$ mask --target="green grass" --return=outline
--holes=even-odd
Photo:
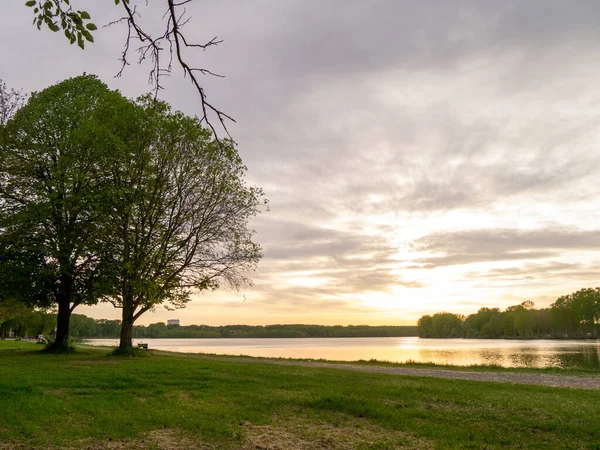
[[[600,448],[600,391],[569,389],[399,376],[307,367],[287,366],[231,360],[195,359],[172,355],[152,355],[146,358],[108,357],[106,349],[83,348],[70,355],[41,354],[40,347],[28,342],[0,341],[0,448],[161,448],[166,441],[178,448],[265,448],[276,443],[282,448],[558,448]]]
[[[376,359],[351,361],[343,360],[312,359],[302,358],[292,358],[272,357],[268,358],[245,355],[221,355],[213,353],[185,353],[160,350],[154,350],[157,354],[168,355],[186,355],[195,357],[200,356],[208,358],[215,358],[234,361],[248,359],[256,361],[264,360],[287,361],[300,361],[320,363],[330,363],[348,365],[381,366],[390,367],[402,367],[419,369],[464,371],[475,372],[508,372],[556,375],[581,376],[588,377],[600,377],[600,372],[596,369],[581,367],[547,367],[539,368],[513,367],[509,368],[498,365],[490,365],[480,364],[461,366],[446,364],[438,364],[431,362],[419,362],[410,360],[406,362],[394,362]],[[84,347],[93,348],[98,346],[81,345]]]

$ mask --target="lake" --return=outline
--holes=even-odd
[[[456,365],[493,364],[508,367],[558,367],[571,368],[575,367],[600,369],[600,340],[512,340],[422,339],[415,337],[400,337],[396,338],[305,338],[287,339],[283,338],[263,339],[137,339],[133,342],[147,342],[150,349],[156,349],[192,353],[207,353],[229,355],[245,355],[257,357],[271,357],[321,359],[348,361],[377,359],[382,361],[399,362],[409,361]],[[118,345],[118,339],[92,339],[85,342],[94,345]]]

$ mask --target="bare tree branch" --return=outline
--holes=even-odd
[[[108,23],[106,27],[118,25],[127,25],[127,32],[120,60],[121,66],[115,77],[120,77],[129,64],[129,54],[133,48],[137,54],[137,62],[141,64],[149,60],[152,64],[148,76],[148,82],[153,85],[154,97],[157,98],[159,91],[163,89],[162,78],[171,75],[174,60],[181,67],[185,78],[189,78],[194,88],[199,93],[201,110],[200,121],[210,128],[216,139],[220,142],[217,130],[213,123],[216,119],[227,135],[231,139],[227,125],[228,121],[235,122],[234,118],[210,102],[199,78],[202,75],[224,77],[212,70],[190,63],[191,57],[185,50],[206,50],[223,42],[215,36],[205,43],[190,42],[182,31],[191,18],[187,16],[186,5],[191,4],[193,0],[165,0],[167,8],[163,16],[164,28],[155,37],[143,22],[137,7],[129,0],[116,0],[115,3],[123,8],[124,16]],[[62,30],[71,44],[75,43],[83,49],[86,42],[93,42],[92,32],[98,28],[91,22],[89,12],[74,9],[73,4],[75,0],[28,0],[25,4],[34,11],[34,24],[39,30],[43,24],[55,32]],[[132,44],[134,40],[140,42],[138,47]]]
[[[184,77],[189,77],[192,84],[200,96],[201,108],[200,122],[206,124],[212,131],[214,135],[218,140],[218,133],[210,117],[216,117],[228,137],[232,138],[227,126],[227,121],[235,122],[235,119],[208,101],[206,93],[197,75],[207,75],[221,78],[224,76],[208,69],[191,65],[184,52],[185,48],[206,50],[223,42],[215,36],[204,44],[189,42],[182,30],[185,25],[189,22],[190,18],[186,18],[187,10],[177,10],[193,0],[176,1],[172,0],[166,0],[168,8],[164,16],[166,23],[165,30],[157,37],[153,37],[141,24],[141,18],[136,6],[131,7],[129,3],[124,1],[120,2],[125,12],[125,16],[106,25],[127,24],[127,34],[122,55],[120,59],[122,66],[116,76],[120,77],[125,69],[129,64],[128,58],[132,40],[139,40],[140,46],[135,49],[138,55],[138,63],[141,64],[148,59],[152,62],[152,68],[149,73],[149,82],[153,85],[154,97],[157,98],[159,91],[163,89],[161,82],[163,76],[170,76],[174,58],[183,70]],[[168,51],[168,62],[161,58],[164,51]]]

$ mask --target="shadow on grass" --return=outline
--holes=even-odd
[[[64,342],[57,342],[49,341],[45,346],[42,352],[50,354],[71,354],[76,352],[76,348],[72,341],[68,340],[70,341]]]
[[[108,353],[108,356],[129,358],[130,357],[147,357],[151,356],[152,352],[142,348],[135,347],[131,347],[123,349],[119,347],[115,348],[115,349]]]

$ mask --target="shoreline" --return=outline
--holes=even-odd
[[[399,367],[379,365],[361,365],[353,363],[344,364],[330,361],[325,362],[294,360],[279,360],[260,358],[237,357],[237,359],[225,358],[216,356],[193,354],[179,354],[175,352],[155,351],[159,355],[221,361],[235,361],[241,363],[257,363],[287,366],[297,366],[314,368],[343,370],[413,377],[438,378],[468,381],[502,383],[525,385],[533,385],[550,387],[600,390],[600,372],[595,376],[579,376],[567,374],[561,375],[536,372],[504,371],[495,372],[466,370],[451,370],[443,365],[432,368]]]
[[[409,360],[402,362],[397,362],[373,359],[368,360],[360,359],[351,361],[317,358],[301,358],[267,357],[254,356],[243,354],[233,355],[227,354],[200,352],[182,352],[149,348],[148,355],[166,356],[223,361],[246,362],[289,365],[314,365],[320,367],[340,368],[355,367],[374,367],[417,370],[483,373],[543,374],[547,375],[581,377],[597,377],[600,381],[600,371],[592,369],[578,368],[546,367],[541,368],[527,367],[506,367],[498,365],[465,365],[437,364],[433,362],[420,362]],[[114,350],[117,346],[104,346],[78,343],[76,347],[88,349],[100,349],[108,351]]]

